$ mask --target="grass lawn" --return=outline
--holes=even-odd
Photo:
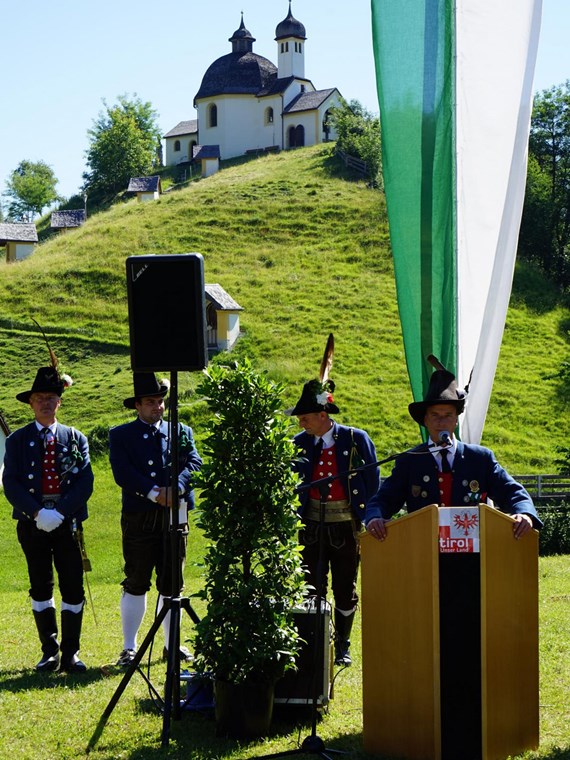
[[[24,559],[16,540],[15,529],[4,496],[0,494],[0,551],[4,560],[0,566],[0,605],[5,631],[0,652],[0,712],[2,719],[0,758],[63,760],[85,757],[87,745],[123,675],[112,666],[122,646],[119,609],[120,583],[122,577],[119,522],[119,493],[105,464],[96,464],[96,492],[90,504],[91,518],[86,524],[86,541],[93,568],[89,578],[97,619],[96,624],[89,604],[85,611],[81,654],[88,667],[87,675],[36,674],[33,667],[41,655],[29,605]],[[271,735],[267,740],[245,745],[215,736],[215,724],[212,715],[183,711],[181,721],[172,721],[169,747],[161,748],[162,716],[156,711],[144,680],[136,673],[123,692],[90,756],[96,760],[182,758],[238,760],[293,749],[311,732],[310,717],[283,706],[274,717]],[[541,688],[541,743],[539,752],[526,753],[525,758],[570,758],[570,556],[541,558],[540,563]],[[367,758],[362,748],[360,619],[358,615],[353,638],[354,666],[339,673],[335,682],[335,694],[328,712],[317,725],[317,733],[329,747],[349,751],[352,758]],[[199,615],[201,602],[191,597],[202,587],[200,561],[205,546],[199,531],[193,527],[190,538],[185,590]],[[156,635],[151,670],[151,680],[161,694],[166,670],[160,658],[163,642],[161,631]],[[182,639],[192,638],[192,622],[183,615]],[[150,628],[152,610],[148,609],[142,632]],[[149,607],[155,603],[151,593]]]

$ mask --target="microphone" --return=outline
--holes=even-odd
[[[448,447],[452,445],[452,441],[450,433],[447,431],[443,430],[438,433],[438,443],[444,447]]]

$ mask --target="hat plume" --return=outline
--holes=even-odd
[[[51,364],[56,373],[58,369],[58,360],[55,354],[50,345],[46,335],[43,329],[39,323],[31,316],[32,321],[36,324],[42,335],[48,349]]]
[[[446,369],[442,363],[432,354],[431,354],[427,357],[427,361],[437,370],[444,371],[446,371]]]
[[[328,380],[330,372],[332,368],[334,351],[334,337],[331,332],[328,337],[322,361],[320,367],[320,373],[319,375],[321,383],[324,383]]]

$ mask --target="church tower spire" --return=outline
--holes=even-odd
[[[239,27],[228,40],[232,43],[232,53],[243,53],[252,52],[253,48],[253,44],[256,40],[246,28],[244,23],[243,14],[243,10],[241,13],[241,22]]]
[[[289,9],[287,17],[276,26],[275,39],[278,45],[278,78],[286,78],[292,76],[305,78],[304,51],[306,36],[304,25],[293,17],[291,7],[291,0],[289,0]]]

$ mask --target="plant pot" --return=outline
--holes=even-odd
[[[216,679],[214,686],[215,696],[215,715],[217,727],[216,731],[217,735],[240,739],[255,739],[266,735],[270,727],[273,709],[274,684],[247,682],[237,684]]]

